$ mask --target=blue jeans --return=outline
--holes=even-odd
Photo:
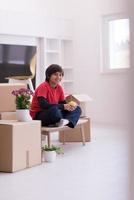
[[[61,110],[56,107],[58,106],[54,106],[46,110],[38,112],[36,115],[35,120],[41,120],[42,124],[42,126],[46,126],[53,125],[58,122],[63,118],[64,119],[68,119],[69,121],[70,122],[66,125],[69,126],[70,128],[74,128],[77,123],[78,119],[79,120],[81,113],[81,109],[78,105],[77,108],[75,110],[71,111],[63,110],[62,112]]]

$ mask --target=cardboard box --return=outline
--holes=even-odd
[[[16,112],[0,112],[0,120],[17,120]]]
[[[0,123],[0,171],[7,172],[13,172],[27,168],[31,167],[35,165],[41,164],[41,125],[40,121],[20,122],[13,120],[7,121],[9,120],[1,120]]]
[[[13,84],[5,83],[0,83],[0,96],[1,94],[0,101],[0,112],[6,112],[15,111],[16,109],[15,100],[15,96],[11,94],[13,90],[17,90],[21,88],[26,88],[28,87],[24,84],[18,83],[11,83]]]
[[[82,112],[81,115],[81,117],[83,117],[87,116],[86,106],[87,102],[92,101],[92,100],[88,95],[82,94],[72,94],[74,95],[70,95],[66,96],[66,100],[67,102],[71,101],[75,101],[81,108]]]
[[[76,127],[76,128],[68,130],[60,131],[59,134],[59,141],[62,142],[63,142],[63,134],[66,134],[64,135],[65,137],[65,142],[81,142],[81,134],[80,127]],[[87,123],[84,124],[83,127],[84,125],[85,140],[87,142],[89,142],[91,139],[91,131],[90,120],[89,118],[85,118],[88,119]]]

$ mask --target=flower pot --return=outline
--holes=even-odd
[[[23,122],[24,122],[32,120],[30,116],[29,111],[28,109],[19,109],[17,110],[16,111],[17,120]]]
[[[56,159],[56,152],[54,151],[44,151],[45,161],[48,162],[54,162]]]

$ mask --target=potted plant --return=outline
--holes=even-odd
[[[48,147],[48,145],[44,145],[42,148],[42,152],[44,153],[43,157],[44,156],[46,162],[51,162],[55,161],[57,153],[58,154],[62,154],[63,153],[63,149],[60,147],[52,145],[51,147]]]
[[[20,121],[27,121],[31,120],[31,118],[29,114],[30,103],[31,97],[33,94],[33,93],[30,89],[22,88],[18,90],[13,90],[12,93],[16,98],[15,99],[16,107],[16,111],[17,119]]]

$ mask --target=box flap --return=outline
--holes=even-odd
[[[71,94],[73,95],[69,95],[65,98],[68,99],[73,100],[74,97],[74,101],[75,100],[79,102],[85,102],[92,101],[92,97],[91,99],[88,95],[84,94]]]

